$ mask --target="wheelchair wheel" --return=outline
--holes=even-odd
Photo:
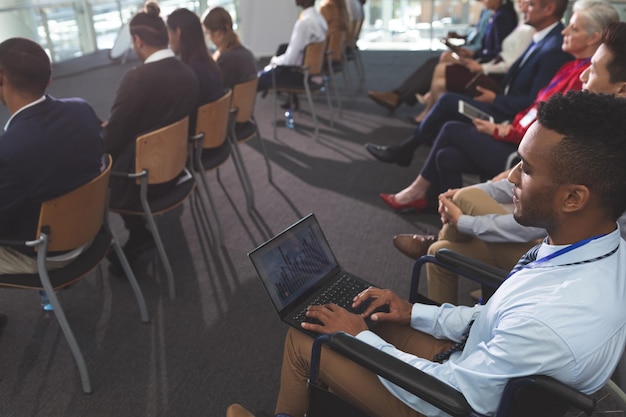
[[[613,381],[609,380],[603,388],[593,395],[597,402],[596,408],[592,415],[595,417],[626,417],[626,395]],[[571,411],[566,414],[566,417],[581,417],[586,415],[585,413],[578,411]]]

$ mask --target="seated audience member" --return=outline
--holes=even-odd
[[[104,125],[104,138],[105,150],[113,156],[114,162],[113,170],[123,172],[133,172],[135,168],[135,140],[137,136],[171,124],[195,112],[198,101],[199,83],[194,71],[188,66],[178,60],[168,48],[168,32],[165,24],[159,16],[160,10],[156,2],[147,2],[144,11],[138,13],[131,19],[130,28],[134,51],[143,64],[132,69],[126,73],[119,86],[109,119]],[[122,215],[124,223],[129,232],[129,237],[123,249],[131,265],[141,253],[154,248],[151,232],[146,228],[143,217]],[[123,207],[140,208],[139,186],[129,179],[112,177],[110,202],[112,207]],[[176,186],[177,178],[168,183],[150,186],[149,195],[156,196],[169,191]],[[111,258],[113,272],[120,271],[117,258],[112,253]]]
[[[302,85],[302,75],[300,72],[292,71],[287,66],[298,66],[302,65],[306,46],[312,43],[320,42],[325,40],[328,28],[326,22],[320,13],[314,8],[315,0],[295,0],[296,6],[301,7],[303,9],[299,18],[294,25],[289,42],[286,47],[283,53],[272,57],[269,65],[259,72],[259,78],[258,91],[266,91],[272,87],[272,73],[275,74],[277,84],[282,86],[297,85]]]
[[[439,211],[441,215],[443,226],[437,237],[405,234],[394,237],[394,245],[404,254],[415,259],[427,253],[433,255],[441,248],[448,248],[506,270],[510,270],[532,241],[545,237],[545,229],[519,225],[503,205],[513,204],[513,193],[512,186],[505,178],[455,190],[450,190],[440,195]],[[602,43],[591,59],[591,64],[581,75],[584,89],[594,93],[610,94],[626,98],[626,23],[611,23],[602,32]],[[427,263],[428,285],[428,297],[440,303],[448,302],[456,304],[457,294],[457,276],[444,269]],[[626,214],[617,219],[621,226],[622,237],[626,237]]]
[[[64,194],[88,182],[100,174],[102,166],[103,145],[99,120],[91,106],[80,98],[58,99],[44,93],[51,79],[51,64],[48,56],[41,46],[30,40],[22,38],[12,38],[0,43],[0,101],[7,107],[10,117],[0,137],[0,239],[26,241],[36,239],[41,203]],[[36,253],[32,248],[0,247],[0,274],[12,274],[35,273],[37,269]],[[50,253],[47,262],[47,269],[54,269],[67,265],[82,252],[78,250],[62,253]]]
[[[180,56],[182,61],[193,69],[199,82],[198,97],[196,108],[207,103],[215,101],[224,95],[224,88],[222,82],[222,75],[220,69],[210,55],[205,41],[200,20],[196,14],[187,9],[177,9],[168,16],[167,23],[170,47],[175,54]],[[195,133],[196,120],[197,114],[193,110],[190,115],[189,131]]]
[[[408,105],[413,106],[418,102],[416,95],[425,95],[429,90],[431,86],[431,81],[436,67],[440,62],[445,63],[452,61],[452,56],[448,50],[439,56],[429,59],[404,80],[400,86],[393,90],[383,92],[372,90],[368,92],[368,96],[376,103],[392,112],[403,103]],[[481,12],[477,25],[470,33],[467,37],[463,49],[467,51],[475,52],[481,49],[483,39],[487,31],[491,17],[493,13],[491,9],[484,7]],[[457,36],[449,34],[448,40]]]
[[[486,74],[486,80],[497,86],[514,61],[518,59],[531,42],[534,29],[521,21],[514,30],[503,39],[499,45],[499,52],[488,59],[484,56],[480,57],[462,57],[454,62],[441,62],[435,68],[429,92],[417,99],[425,105],[423,110],[415,117],[414,121],[419,124],[428,113],[434,104],[444,92],[455,92],[474,96],[475,91],[472,86],[473,80],[482,80]],[[522,9],[522,0],[516,0],[519,11]],[[479,86],[486,81],[476,82]]]
[[[562,65],[574,57],[561,49],[563,25],[560,20],[567,6],[567,0],[536,0],[523,3],[524,22],[537,30],[533,37],[533,42],[521,57],[512,65],[503,82],[503,94],[497,94],[489,90],[477,87],[479,95],[472,99],[456,93],[447,93],[441,96],[411,137],[398,144],[387,146],[382,146],[369,143],[365,147],[379,161],[396,163],[402,166],[410,165],[415,149],[422,144],[431,144],[439,133],[444,123],[455,120],[471,124],[471,120],[458,112],[458,101],[462,100],[493,116],[496,122],[513,119],[515,114],[531,105],[540,90],[544,88]]]
[[[207,10],[202,18],[203,26],[211,41],[217,48],[213,56],[217,63],[222,73],[224,87],[232,89],[237,84],[252,80],[257,77],[257,73],[256,60],[252,52],[243,46],[240,41],[238,35],[234,32],[232,19],[229,13],[223,7],[214,7]]]
[[[304,329],[319,333],[346,332],[458,389],[477,412],[486,415],[495,413],[505,384],[512,377],[537,374],[547,375],[587,394],[598,391],[611,376],[622,355],[626,341],[626,284],[626,242],[622,240],[616,220],[626,210],[626,164],[626,142],[622,139],[626,126],[626,99],[583,92],[569,92],[566,96],[556,95],[540,106],[538,120],[527,132],[519,147],[521,161],[510,174],[514,196],[514,217],[520,224],[547,229],[546,239],[527,253],[485,306],[464,307],[411,304],[388,290],[371,287],[355,297],[354,307],[373,297],[363,315],[355,315],[335,305],[310,306],[307,317],[320,320],[323,324],[301,323]],[[328,349],[321,356],[320,382],[352,404],[373,415],[413,416],[418,415],[439,416],[446,415],[421,399],[402,390]],[[275,411],[303,417],[308,401],[307,384],[312,337],[291,327],[286,337],[280,388]],[[389,306],[389,313],[374,313],[370,318],[379,323],[373,331],[368,330],[364,317],[383,305]]]
[[[326,20],[328,28],[328,36],[337,32],[345,32],[347,36],[352,26],[350,13],[346,4],[346,0],[322,0],[320,7],[320,13],[324,18]]]
[[[545,88],[541,90],[532,105],[515,116],[512,124],[495,124],[479,119],[473,120],[473,125],[462,122],[454,121],[445,123],[438,135],[423,167],[415,181],[408,187],[396,194],[382,194],[381,198],[393,208],[402,209],[410,207],[418,209],[426,207],[426,194],[432,183],[438,184],[440,192],[461,187],[463,173],[475,174],[490,178],[501,172],[509,155],[513,153],[525,132],[535,119],[538,104],[554,94],[583,88],[580,75],[589,65],[591,57],[601,43],[602,31],[608,24],[619,21],[619,13],[606,0],[579,0],[573,6],[574,11],[569,24],[563,31],[562,50],[574,56],[575,60],[565,63]]]

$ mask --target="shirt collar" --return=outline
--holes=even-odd
[[[544,263],[547,265],[562,265],[571,262],[580,261],[586,259],[591,259],[605,254],[609,252],[619,245],[621,240],[620,227],[619,223],[616,223],[616,229],[612,232],[591,241],[587,244]],[[537,259],[542,258],[569,245],[551,245],[544,241],[537,254]],[[585,252],[581,259],[581,251]]]
[[[551,25],[541,30],[534,33],[532,38],[534,43],[536,44],[543,40],[550,32],[553,28],[557,26],[559,22],[556,22]]]
[[[302,10],[301,17],[302,19],[307,18],[315,14],[316,13],[315,8],[312,6]]]
[[[162,49],[155,52],[145,59],[144,64],[148,64],[149,63],[159,61],[168,58],[175,57],[173,51],[167,48],[166,49]]]
[[[24,106],[19,109],[14,113],[11,115],[4,127],[4,130],[7,131],[11,123],[15,116],[24,110],[28,108],[36,105],[42,102],[47,98],[44,94],[43,96],[36,100]]]

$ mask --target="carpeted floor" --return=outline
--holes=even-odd
[[[256,116],[271,159],[273,181],[270,185],[264,161],[256,141],[241,147],[255,190],[255,212],[249,213],[231,161],[220,169],[224,187],[220,187],[213,172],[208,179],[224,226],[225,248],[209,244],[202,229],[198,233],[198,211],[190,201],[174,213],[163,216],[159,222],[175,273],[177,298],[169,301],[166,286],[154,276],[148,258],[136,271],[148,305],[151,323],[142,325],[131,291],[125,280],[109,276],[105,265],[102,283],[92,276],[60,294],[65,311],[86,359],[93,386],[93,395],[83,395],[74,361],[52,313],[41,312],[37,292],[21,290],[0,290],[0,310],[9,316],[9,323],[0,335],[0,417],[63,416],[151,416],[221,417],[230,403],[239,402],[256,411],[272,412],[277,392],[285,326],[278,320],[246,255],[254,247],[308,213],[315,212],[340,263],[351,272],[405,295],[408,291],[412,261],[395,250],[390,241],[395,233],[437,231],[439,217],[433,212],[419,215],[394,213],[377,197],[380,192],[397,192],[415,177],[428,150],[422,148],[409,169],[373,161],[362,145],[367,142],[389,144],[405,138],[414,129],[406,119],[419,109],[401,108],[392,116],[369,100],[365,93],[369,89],[391,89],[431,53],[425,52],[363,52],[367,76],[363,90],[350,101],[344,89],[344,112],[334,111],[335,127],[329,127],[329,112],[323,98],[315,100],[322,124],[318,140],[313,139],[310,113],[306,103],[295,115],[297,128],[288,131],[280,121],[277,140],[272,137],[272,97],[257,100]],[[105,120],[124,71],[139,62],[131,60],[124,65],[109,62],[104,53],[56,66],[49,92],[58,97],[80,96],[88,100]],[[126,239],[117,216],[111,216],[122,243]],[[0,123],[4,124],[8,117],[5,109],[0,110]]]

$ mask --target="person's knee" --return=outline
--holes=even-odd
[[[461,188],[453,197],[453,201],[464,213],[468,213],[472,207],[474,207],[487,199],[492,199],[489,195],[481,189],[477,187],[470,186]]]

